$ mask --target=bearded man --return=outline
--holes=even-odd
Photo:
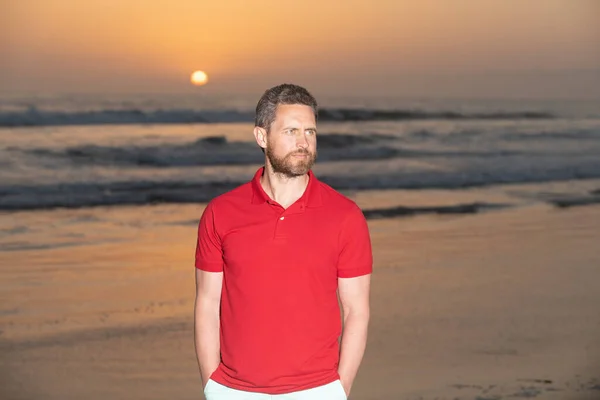
[[[342,400],[348,397],[365,350],[369,315],[369,297],[372,254],[368,227],[360,208],[352,201],[317,179],[311,170],[317,156],[317,102],[307,90],[297,85],[283,84],[266,91],[257,104],[254,136],[265,155],[265,162],[251,181],[212,200],[207,206],[200,219],[196,252],[195,345],[205,396],[208,400],[256,400],[277,398],[283,400]]]

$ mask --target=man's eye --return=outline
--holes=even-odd
[[[312,130],[307,130],[304,132],[308,135],[315,135],[316,133],[316,131]]]
[[[295,132],[295,130],[293,129],[288,129],[283,132],[289,135],[294,134]]]

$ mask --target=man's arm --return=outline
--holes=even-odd
[[[195,320],[195,347],[202,380],[204,387],[208,381],[210,376],[217,368],[220,362],[220,315],[219,317],[223,274],[222,272],[207,272],[196,268],[196,287],[195,310],[194,318]]]
[[[369,317],[369,308],[370,274],[352,278],[338,278],[338,284],[340,300],[342,305],[344,326],[342,335],[340,360],[338,368],[340,379],[347,395],[349,395],[354,380],[358,371],[366,346]]]

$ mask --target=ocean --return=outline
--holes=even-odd
[[[189,95],[91,96],[4,97],[0,101],[0,211],[142,204],[203,202],[248,180],[264,158],[253,139],[253,110],[257,99],[240,96],[208,98]],[[388,98],[348,99],[321,99],[318,142],[319,154],[315,171],[319,178],[339,190],[347,192],[395,189],[461,189],[504,184],[572,182],[574,191],[569,193],[539,193],[540,201],[591,202],[598,200],[598,193],[581,193],[576,182],[600,178],[600,101],[572,101],[412,100]]]

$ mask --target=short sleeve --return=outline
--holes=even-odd
[[[360,208],[355,205],[346,218],[340,233],[340,242],[339,247],[340,251],[338,259],[337,272],[338,277],[343,278],[350,278],[372,273],[373,263],[372,250],[370,237],[366,220]]]
[[[198,226],[198,234],[195,259],[195,264],[196,268],[209,272],[219,272],[223,271],[223,255],[222,244],[215,225],[215,213],[214,206],[211,201],[207,206],[203,213]]]

